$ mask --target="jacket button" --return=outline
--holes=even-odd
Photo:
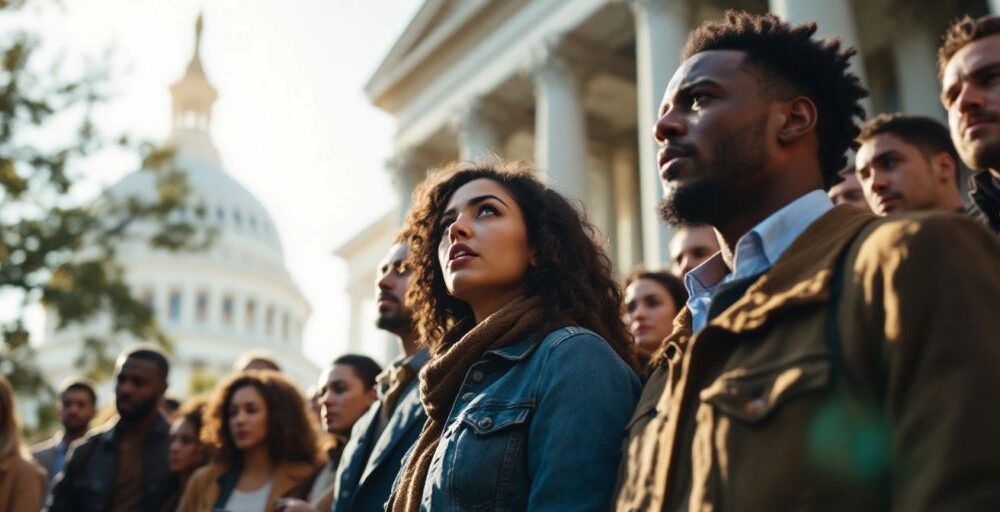
[[[486,417],[478,421],[478,423],[479,427],[484,428],[488,428],[493,425],[493,421],[491,417]]]
[[[762,398],[757,398],[752,400],[746,404],[745,409],[746,413],[751,416],[756,417],[762,416],[765,412],[767,408],[767,402]]]
[[[469,401],[473,399],[475,395],[475,394],[471,392],[464,393],[461,397],[463,401]]]
[[[478,371],[474,371],[472,375],[472,379],[477,383],[482,381],[484,377],[484,373],[482,371],[476,370]]]

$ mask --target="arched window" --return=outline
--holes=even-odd
[[[195,308],[195,318],[200,324],[208,321],[209,296],[207,291],[201,291],[197,293]]]
[[[180,291],[176,290],[172,290],[169,295],[168,306],[168,317],[171,322],[178,322],[181,320],[182,302],[182,296]]]
[[[220,206],[221,207],[217,207],[216,212],[217,221],[220,223],[224,222],[226,217],[225,210],[224,208]]]
[[[223,298],[222,305],[222,321],[223,325],[229,326],[233,324],[234,304],[234,300],[231,295],[227,295]]]
[[[288,341],[289,337],[290,319],[289,315],[286,311],[282,316],[281,337],[282,341]]]
[[[251,332],[255,329],[256,315],[256,301],[253,299],[248,299],[245,305],[245,324],[246,330]]]
[[[242,226],[242,215],[240,211],[241,210],[235,209],[233,211],[233,219],[234,223],[237,228],[241,228]]]
[[[267,307],[265,318],[265,324],[264,331],[267,336],[272,336],[274,329],[274,319],[275,313],[274,306],[272,305]]]

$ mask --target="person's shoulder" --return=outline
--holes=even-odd
[[[33,445],[29,448],[32,454],[36,457],[45,453],[56,449],[62,437],[56,434]]]
[[[995,256],[1000,254],[1000,240],[984,226],[962,214],[949,212],[924,211],[895,214],[874,221],[863,233],[858,252],[858,259],[871,258],[882,259],[890,255],[894,261],[905,254],[908,259],[922,259],[925,255],[940,259],[940,251],[948,251],[950,247],[960,247],[966,250],[985,251]],[[963,254],[960,258],[968,256]]]
[[[607,346],[607,341],[602,337],[593,331],[584,327],[574,325],[561,327],[545,334],[541,343],[542,347],[552,349],[566,343],[576,343],[602,345]]]
[[[187,486],[193,488],[203,488],[209,485],[214,484],[219,477],[226,472],[227,466],[216,462],[201,467],[194,471],[188,481]]]
[[[10,457],[5,465],[8,474],[20,482],[19,486],[33,481],[45,482],[47,478],[47,473],[45,469],[33,459],[27,459],[17,453]]]

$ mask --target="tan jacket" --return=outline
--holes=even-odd
[[[0,510],[7,512],[37,512],[42,509],[47,483],[47,475],[45,470],[33,461],[26,460],[15,453],[0,461]]]
[[[220,491],[218,479],[229,470],[227,466],[217,463],[198,469],[190,478],[185,488],[177,512],[212,512]],[[310,464],[302,463],[282,463],[276,469],[273,477],[271,490],[267,499],[265,512],[273,512],[276,501],[300,486],[314,474],[316,467]]]
[[[984,227],[955,214],[911,214],[876,220],[869,215],[839,206],[812,224],[765,275],[693,337],[690,312],[683,310],[668,341],[679,353],[669,361],[656,405],[631,428],[616,506],[617,510],[849,510],[1000,510],[1000,407],[995,406],[1000,389],[1000,244]],[[836,324],[828,321],[832,275],[847,249]]]

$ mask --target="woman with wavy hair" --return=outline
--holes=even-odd
[[[249,370],[232,376],[217,388],[207,408],[200,439],[215,453],[213,463],[196,471],[187,484],[178,510],[196,512],[211,510],[252,511],[274,511],[280,497],[303,497],[296,494],[319,465],[316,434],[307,411],[305,401],[295,386],[279,373],[271,370]]]
[[[4,376],[0,375],[0,510],[12,512],[35,512],[41,509],[46,490],[47,478],[45,470],[35,463],[22,437],[20,421],[16,410],[12,386]]]
[[[458,163],[441,171],[420,186],[408,220],[409,268],[414,269],[406,302],[412,305],[422,339],[429,345],[433,357],[420,373],[421,399],[429,417],[406,463],[390,502],[392,511],[445,510],[604,510],[609,507],[619,459],[621,436],[640,391],[634,347],[619,314],[622,293],[611,275],[609,259],[597,239],[595,229],[568,200],[539,181],[525,164]]]

